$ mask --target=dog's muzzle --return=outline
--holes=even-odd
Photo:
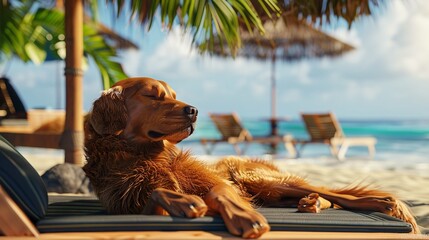
[[[175,142],[179,142],[188,137],[194,132],[196,124],[193,122],[187,127],[179,131],[169,134],[164,134],[159,132],[153,131],[149,131],[149,136],[156,139],[157,138],[162,138]]]

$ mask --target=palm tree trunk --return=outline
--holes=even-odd
[[[65,22],[66,44],[66,64],[65,68],[66,84],[66,114],[65,127],[61,141],[61,146],[65,151],[65,162],[81,165],[83,162],[83,152],[82,148],[83,144],[83,105],[82,76],[83,40],[83,0],[65,0]]]

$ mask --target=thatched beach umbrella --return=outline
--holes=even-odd
[[[298,20],[292,17],[283,16],[275,20],[269,20],[264,23],[265,34],[261,35],[257,30],[252,33],[243,30],[241,33],[242,47],[237,53],[233,53],[226,47],[226,44],[219,42],[215,42],[210,52],[216,55],[227,57],[236,56],[242,56],[248,58],[254,58],[266,61],[271,61],[271,116],[270,120],[271,124],[271,135],[277,135],[276,94],[276,86],[275,67],[277,59],[285,61],[295,61],[308,58],[334,57],[354,49],[354,47],[335,38],[313,27],[302,20]]]

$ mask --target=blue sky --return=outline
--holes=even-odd
[[[356,47],[356,50],[338,58],[305,60],[293,63],[278,61],[276,68],[278,116],[298,119],[301,112],[314,112],[333,111],[339,118],[348,119],[429,119],[429,43],[429,0],[392,0],[374,17],[363,19],[355,23],[350,30],[340,24],[325,30],[334,36]],[[116,21],[115,26],[140,46],[140,51],[129,51],[121,53],[124,68],[130,76],[147,76],[167,81],[176,91],[179,99],[198,107],[201,116],[206,117],[208,112],[236,112],[243,118],[267,118],[270,114],[269,88],[270,70],[270,63],[256,60],[239,58],[234,60],[199,55],[197,51],[191,48],[189,36],[184,36],[176,29],[169,33],[162,29],[159,23],[149,32]],[[59,62],[40,65],[26,64],[13,60],[6,73],[20,94],[28,108],[39,107],[60,108],[64,107],[63,63]],[[101,83],[99,75],[91,62],[84,76],[84,109],[89,111],[92,101],[98,97],[101,91]],[[0,73],[4,73],[5,66],[0,64]],[[60,82],[60,96],[57,90],[57,82]],[[105,23],[111,25],[111,19],[107,19]]]

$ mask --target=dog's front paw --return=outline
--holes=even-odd
[[[251,238],[253,239],[258,238],[271,229],[265,217],[254,209],[248,200],[244,199],[236,193],[236,191],[227,184],[221,184],[212,188],[210,192],[203,198],[212,212],[220,214],[228,230],[231,234],[245,238]]]
[[[151,198],[152,200],[157,203],[169,213],[169,215],[177,217],[185,217],[192,218],[201,217],[205,215],[208,209],[208,208],[204,201],[200,197],[193,195],[184,194],[161,188],[158,188],[153,191]]]
[[[267,221],[264,216],[255,210],[251,209],[243,208],[240,204],[230,201],[230,199],[225,199],[222,203],[220,213],[230,233],[244,238],[251,239],[259,238],[263,234],[269,231],[270,227]]]
[[[232,228],[235,228],[236,235],[240,235],[244,238],[248,239],[252,239],[259,238],[263,234],[269,231],[270,227],[267,221],[264,216],[263,216],[258,212],[255,211],[251,212],[240,212],[244,214],[238,214],[234,216],[234,217],[230,219],[229,224],[233,224]],[[229,228],[232,233],[231,228],[231,225]]]

